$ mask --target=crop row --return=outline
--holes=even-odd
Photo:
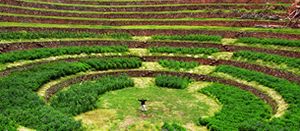
[[[125,5],[121,6],[121,5],[117,6],[99,5],[92,5],[72,4],[72,6],[66,6],[67,4],[62,4],[65,6],[60,5],[49,4],[33,3],[22,2],[18,1],[19,2],[13,1],[5,1],[1,2],[3,3],[11,5],[22,5],[26,7],[45,8],[51,9],[68,10],[73,10],[92,11],[96,11],[100,12],[109,11],[121,12],[122,11],[128,11],[132,12],[137,11],[170,11],[185,10],[189,10],[204,9],[202,8],[209,9],[242,9],[240,8],[249,9],[260,9],[265,5],[257,5],[241,4],[243,5],[229,4],[212,5],[204,4],[175,4],[155,5]],[[286,8],[283,6],[277,5],[276,7],[279,9],[278,7]]]
[[[155,83],[157,86],[171,88],[179,89],[183,89],[187,88],[189,84],[192,81],[189,78],[185,77],[181,77],[166,75],[159,75],[155,77]]]
[[[235,42],[238,43],[257,44],[265,45],[263,44],[272,45],[288,46],[295,47],[300,47],[300,41],[298,40],[290,40],[274,38],[263,38],[245,37],[241,37]],[[171,36],[163,35],[156,35],[152,36],[152,39],[155,40],[175,40],[194,41],[214,41],[219,42],[222,40],[222,36],[208,35],[203,35],[192,34],[188,35],[169,35]]]
[[[251,124],[256,126],[252,126],[247,129],[250,130],[296,130],[300,129],[300,122],[299,124],[300,118],[299,119],[300,113],[300,109],[299,111],[300,103],[300,86],[295,83],[290,82],[286,80],[267,75],[262,73],[251,71],[230,66],[219,66],[216,70],[217,72],[221,72],[226,73],[239,78],[244,79],[250,82],[251,81],[255,81],[262,85],[272,88],[280,94],[289,105],[288,111],[286,111],[283,117],[271,119],[273,120],[269,122],[259,122],[253,121]]]
[[[38,49],[15,51],[7,53],[0,54],[0,63],[4,63],[13,62],[20,60],[31,60],[49,57],[52,56],[66,55],[69,54],[69,55],[76,54],[87,53],[85,54],[98,53],[120,53],[129,51],[127,46],[74,46],[76,47],[72,47],[52,48],[38,48]]]
[[[200,65],[198,64],[200,63],[194,62],[185,62],[181,61],[169,60],[159,60],[158,62],[161,66],[166,68],[178,70],[182,69],[187,70],[192,69]]]
[[[137,25],[179,25],[202,26],[219,26],[242,27],[253,27],[257,25],[263,25],[267,24],[278,25],[282,25],[282,26],[286,24],[285,22],[271,21],[259,20],[261,21],[253,20],[246,20],[235,18],[190,18],[168,19],[109,19],[95,18],[67,17],[51,16],[29,15],[21,14],[7,13],[1,14],[0,12],[0,16],[1,20],[0,21],[9,22],[17,22],[38,23],[61,24],[69,24],[92,25],[103,25],[114,26]]]
[[[217,26],[219,27],[213,26],[183,26],[185,25],[171,26],[164,25],[158,26],[153,25],[133,26],[105,26],[101,25],[97,26],[87,25],[83,25],[61,24],[54,24],[32,23],[24,23],[4,22],[0,22],[0,27],[2,31],[23,31],[21,30],[30,31],[58,31],[81,32],[85,32],[108,33],[128,33],[137,36],[148,36],[160,34],[167,35],[180,35],[195,34],[218,35],[222,36],[226,38],[250,37],[256,37],[260,38],[264,37],[268,38],[269,37],[275,37],[283,39],[300,39],[300,35],[298,35],[300,30],[298,29],[282,28],[278,29],[262,28],[255,28],[247,27],[247,30],[241,33],[240,30],[244,30],[244,27],[229,27]]]
[[[296,68],[300,68],[300,59],[294,58],[290,58],[277,55],[262,53],[247,51],[238,51],[240,52],[235,52],[233,55],[234,58],[238,59],[240,58],[244,58],[251,61],[261,60],[269,62],[272,62],[278,64],[286,64],[288,66]]]
[[[255,1],[249,1],[252,3],[252,2],[256,3],[256,4],[250,4],[250,3],[244,4],[240,4],[244,2],[243,0],[239,0],[242,2],[236,1],[234,1],[238,3],[231,4],[227,2],[229,1],[211,1],[213,0],[207,1],[195,1],[191,0],[187,1],[157,1],[153,0],[149,1],[121,1],[123,0],[119,1],[76,1],[60,0],[61,3],[70,4],[76,4],[95,5],[150,5],[169,4],[200,4],[197,6],[201,6],[204,8],[211,8],[222,9],[227,8],[231,9],[238,8],[247,8],[245,9],[254,8],[262,8],[269,5],[267,4],[257,4],[258,3]],[[268,6],[273,6],[276,9],[286,9],[284,5],[276,4],[271,4]],[[203,3],[205,2],[210,2],[208,3]],[[212,4],[215,3],[217,4]]]
[[[116,66],[120,66],[123,68],[133,68],[141,65],[140,59],[132,58],[111,58],[113,59],[91,60],[87,60],[86,63],[80,62],[75,62],[71,63],[65,62],[59,62],[47,64],[39,65],[33,68],[23,71],[13,73],[7,76],[0,79],[1,89],[0,96],[1,94],[0,114],[1,114],[23,126],[39,130],[53,130],[53,129],[61,131],[66,130],[81,130],[81,126],[80,122],[74,121],[74,119],[60,112],[55,110],[51,107],[47,106],[33,91],[35,91],[41,86],[47,82],[54,79],[84,71],[95,69],[105,69],[110,67],[115,68]],[[106,60],[110,61],[110,63],[102,63]]]
[[[147,61],[158,61],[161,59],[169,59],[173,60],[190,62],[194,61],[203,64],[214,65],[218,65],[222,64],[235,66],[238,67],[257,71],[262,72],[266,74],[272,75],[277,77],[282,78],[299,83],[300,81],[300,80],[299,76],[289,72],[271,68],[265,66],[261,66],[254,64],[250,64],[245,62],[233,60],[219,60],[203,58],[180,57],[176,57],[158,56],[152,57],[146,56],[142,56],[143,59]],[[209,48],[183,48],[167,47],[163,47],[162,49],[159,47],[153,47],[154,50],[159,49],[158,51],[165,53],[179,53],[184,54],[182,53],[192,54],[188,51],[195,51],[194,54],[203,54],[202,49],[206,54]],[[33,65],[29,63],[30,64],[28,64],[24,66],[19,66],[14,69],[8,69],[7,71],[1,72],[0,71],[0,75],[3,75],[8,74],[13,71],[17,71],[22,68],[26,68],[28,66]],[[290,63],[294,63],[295,66],[292,67],[298,68],[297,66],[297,62],[296,58],[295,61],[290,61],[286,60],[284,64]],[[44,60],[46,61],[36,62],[41,64],[53,61],[58,61],[56,60]],[[289,58],[283,57],[281,57],[286,59],[281,59],[283,60],[288,59],[290,60],[294,60],[293,58]],[[60,60],[71,60],[71,58],[64,58]],[[121,46],[120,48],[125,52],[126,49]],[[78,61],[79,58],[73,58],[72,60]],[[0,54],[3,56],[7,55],[6,53]],[[27,55],[24,55],[20,54],[21,58],[22,57]],[[10,52],[11,55],[14,55],[14,53]],[[107,48],[104,45],[103,48]],[[217,48],[211,48],[214,50]],[[263,60],[266,61],[270,59],[268,59]],[[75,48],[79,48],[81,47],[77,47]],[[23,59],[27,59],[29,58],[25,58]],[[255,54],[255,52],[252,53]],[[211,53],[213,52],[208,52]],[[31,56],[30,54],[29,57]]]
[[[219,49],[215,48],[193,48],[177,47],[152,47],[150,48],[149,49],[150,53],[168,53],[185,54],[203,54],[210,55],[214,53],[219,52]]]
[[[219,42],[223,39],[222,38],[221,36],[205,35],[196,34],[193,34],[189,35],[168,35],[170,36],[166,35],[155,35],[151,37],[154,40],[180,40],[197,41],[214,41]]]
[[[266,105],[261,99],[259,99],[249,92],[244,91],[240,89],[230,86],[218,84],[213,84],[200,90],[203,93],[214,97],[222,103],[222,107],[221,111],[214,116],[209,118],[201,117],[199,120],[199,124],[207,126],[211,130],[248,130],[249,123],[253,121],[259,122],[268,120],[271,116],[271,110],[270,106]]]
[[[99,79],[78,84],[77,84],[70,86],[68,90],[57,93],[56,96],[52,97],[51,102],[51,106],[56,109],[64,113],[75,115],[94,109],[96,106],[96,102],[98,99],[99,95],[100,95],[108,91],[120,89],[134,86],[134,82],[129,77],[125,75],[120,75],[122,76],[105,76]]]
[[[0,39],[3,40],[18,40],[23,39],[21,40],[42,39],[53,39],[74,38],[108,38],[122,40],[131,40],[132,38],[131,34],[125,33],[120,33],[100,34],[88,32],[77,32],[57,31],[35,32],[18,31],[16,32],[0,32]],[[154,40],[168,40],[189,41],[212,41],[219,42],[222,40],[222,36],[210,35],[188,34],[190,35],[154,35],[150,37]],[[285,46],[298,47],[300,44],[299,40],[288,40],[284,39],[268,38],[263,38],[245,37],[241,37],[235,42],[237,43],[258,44],[262,44],[262,45],[266,44],[271,45],[278,45]]]
[[[25,50],[44,47],[42,48],[56,48],[68,46],[104,46],[121,45],[125,45],[129,47],[130,48],[138,48],[161,47],[167,46],[174,47],[185,47],[196,48],[194,47],[203,48],[217,48],[221,50],[219,51],[227,51],[232,52],[244,50],[250,51],[261,52],[271,54],[275,54],[288,57],[300,58],[300,52],[291,51],[276,49],[270,49],[255,47],[246,46],[230,45],[215,44],[213,43],[199,42],[181,41],[143,41],[123,40],[125,41],[111,40],[86,40],[82,39],[84,40],[77,40],[59,41],[55,41],[51,40],[47,41],[40,41],[24,42],[4,43],[0,44],[0,51],[1,53],[14,51],[19,50]]]
[[[245,38],[240,38],[235,42],[240,43],[257,44],[274,45],[288,46],[295,47],[300,47],[300,41],[298,40],[287,40],[275,38],[261,38],[247,37],[243,37]]]
[[[103,34],[100,34],[88,32],[72,32],[60,31],[56,31],[36,32],[32,32],[20,31],[18,32],[0,32],[0,39],[3,40],[23,40],[42,39],[54,39],[73,38],[78,38],[76,39],[85,38],[104,38],[123,39],[121,40],[128,39],[132,39],[132,37],[130,34],[122,33]]]
[[[145,12],[137,13],[139,12],[134,13],[128,12],[130,13],[116,13],[112,12],[111,14],[107,13],[92,12],[86,13],[88,12],[84,12],[69,10],[64,11],[58,10],[53,11],[51,10],[48,11],[41,8],[37,8],[31,9],[33,8],[15,7],[4,7],[0,5],[0,11],[2,12],[18,14],[36,15],[47,16],[70,17],[99,18],[115,19],[116,18],[124,18],[145,19],[150,18],[154,19],[169,18],[171,19],[176,18],[192,18],[190,17],[199,18],[233,18],[242,16],[243,13],[239,13],[233,12],[229,10],[221,11],[223,10],[204,10],[194,11],[186,12],[188,11],[176,12],[169,12],[171,13],[165,12],[161,13],[155,12],[148,12],[150,13]],[[283,16],[283,14],[281,13],[277,13],[278,15]]]

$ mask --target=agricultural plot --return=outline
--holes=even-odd
[[[237,0],[233,2],[229,0],[216,1],[210,0],[61,0],[0,0],[0,130],[9,131],[53,130],[64,131],[145,130],[187,131],[218,130],[222,131],[237,130],[300,130],[300,25],[287,26],[287,11],[291,1],[281,0],[274,2],[263,0]],[[146,100],[146,106],[141,106],[140,101]]]

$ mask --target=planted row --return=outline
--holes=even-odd
[[[6,77],[0,78],[0,90],[1,88],[0,97],[0,114],[15,122],[20,125],[34,129],[41,130],[56,130],[60,131],[71,130],[82,130],[80,122],[76,121],[71,117],[67,115],[55,110],[51,107],[45,104],[43,100],[34,92],[41,86],[46,83],[50,81],[64,76],[73,74],[93,69],[100,69],[91,64],[92,65],[86,64],[88,63],[92,63],[90,59],[87,63],[81,62],[58,62],[40,65],[34,67],[25,71],[15,72]],[[114,58],[110,59],[105,59],[118,64],[116,61],[120,61],[118,65],[125,69],[124,65],[128,67],[133,67],[142,64],[128,65],[129,61],[136,61],[131,63],[135,63],[139,60],[135,58]],[[115,67],[113,64],[107,67]],[[95,58],[93,61],[97,61]],[[101,58],[100,62],[103,62]]]
[[[0,79],[1,89],[0,95],[1,97],[0,109],[0,113],[9,119],[16,121],[17,124],[30,128],[40,130],[81,130],[81,123],[76,121],[72,118],[61,113],[46,105],[35,92],[31,90],[36,90],[45,83],[49,81],[60,77],[87,69],[87,65],[80,63],[73,63],[59,62],[50,64],[40,65],[26,71],[16,72],[6,77]]]
[[[191,79],[184,77],[180,77],[168,75],[159,75],[155,77],[155,83],[157,86],[169,88],[182,89],[183,89],[187,88],[189,84],[191,81]]]
[[[123,39],[132,39],[132,37],[130,34],[124,33],[119,33],[105,34],[101,34],[86,32],[72,32],[58,31],[34,32],[29,32],[23,31],[20,31],[16,32],[0,32],[0,40],[13,40],[26,39],[30,40],[31,39],[53,39],[72,38],[104,38]]]
[[[151,37],[154,40],[179,40],[183,41],[181,40],[188,41],[211,41],[220,42],[222,40],[222,36],[207,35],[191,34],[189,35],[155,35]]]
[[[200,65],[198,64],[200,63],[194,62],[185,62],[181,61],[169,60],[159,60],[159,64],[163,67],[177,70],[182,69],[183,69],[187,70],[192,69]]]
[[[298,40],[289,40],[273,38],[261,38],[247,37],[243,37],[241,38],[240,38],[235,42],[240,43],[256,44],[273,45],[287,46],[294,47],[300,47],[300,41]]]
[[[88,54],[95,53],[117,53],[126,52],[128,51],[128,47],[126,46],[73,46],[75,47],[71,47],[51,48],[40,48],[36,49],[28,50],[15,51],[6,53],[0,54],[0,63],[4,63],[13,62],[20,60],[32,60],[36,59],[45,58],[53,56],[66,55],[79,54],[84,53]]]
[[[243,130],[245,126],[247,126],[254,121],[259,122],[263,121],[267,121],[271,116],[272,111],[271,107],[251,93],[235,87],[219,84],[216,83],[202,89],[201,88],[201,92],[210,96],[214,97],[221,102],[223,106],[220,112],[209,118],[205,117],[201,117],[198,124],[206,126],[211,130]]]
[[[93,109],[96,108],[96,103],[98,99],[99,95],[100,95],[108,91],[120,89],[134,86],[134,83],[132,79],[125,75],[120,75],[122,76],[105,76],[101,78],[94,81],[90,81],[70,86],[68,90],[57,93],[57,95],[51,99],[51,106],[60,111],[67,114],[76,115]]]
[[[99,59],[93,58],[95,59],[84,59],[79,62],[81,62],[87,64],[93,68],[95,70],[99,70],[116,69],[126,69],[137,68],[142,66],[142,61],[138,58],[133,57],[131,58],[120,58],[116,57],[116,58],[103,59]]]
[[[300,86],[297,84],[284,79],[282,79],[261,73],[247,70],[235,67],[229,66],[227,66],[223,65],[225,66],[220,66],[216,68],[216,71],[219,72],[226,73],[239,78],[246,80],[250,82],[255,81],[264,86],[272,88],[280,94],[289,105],[288,109],[285,113],[283,117],[275,118],[271,120],[273,121],[267,122],[257,122],[253,121],[252,126],[248,126],[246,127],[250,130],[299,130],[300,128],[300,122],[299,124],[300,118]]]
[[[300,59],[294,58],[290,58],[277,55],[263,53],[247,51],[238,51],[240,52],[235,52],[233,55],[233,57],[237,59],[240,58],[244,58],[250,60],[256,61],[257,60],[261,60],[269,62],[272,62],[278,64],[286,64],[288,66],[296,68],[300,68]]]
[[[219,49],[215,48],[193,48],[177,47],[153,47],[149,48],[149,50],[151,53],[168,53],[185,54],[203,54],[210,55],[214,53],[219,52]]]

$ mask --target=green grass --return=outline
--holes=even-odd
[[[110,129],[114,130],[118,128],[129,120],[130,118],[133,122],[125,127],[129,129],[136,128],[140,122],[146,123],[150,123],[150,125],[157,125],[161,126],[163,122],[175,122],[185,124],[189,123],[193,123],[201,116],[205,116],[210,115],[207,113],[210,108],[205,102],[202,102],[197,99],[197,93],[191,93],[186,90],[181,90],[160,88],[153,86],[143,88],[129,88],[110,92],[105,94],[99,98],[98,103],[98,109],[101,110],[109,109],[111,112],[115,112],[113,119],[106,123],[101,123],[104,125],[111,125]],[[150,100],[146,103],[148,106],[148,111],[144,113],[139,110],[140,105],[138,99],[145,99]],[[106,114],[95,114],[98,118]],[[184,115],[186,117],[181,117]]]
[[[0,27],[19,27],[40,28],[72,28],[77,29],[75,28],[82,29],[124,29],[129,30],[133,29],[142,30],[148,30],[152,29],[157,30],[170,30],[168,29],[177,30],[202,30],[223,31],[231,31],[258,32],[264,32],[290,34],[300,34],[300,29],[293,29],[289,28],[277,29],[256,28],[250,27],[245,28],[243,27],[233,27],[213,26],[164,26],[152,25],[132,26],[108,26],[98,25],[100,26],[94,25],[88,25],[68,24],[50,24],[32,23],[28,23],[8,22],[0,22]]]

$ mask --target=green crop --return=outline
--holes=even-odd
[[[212,96],[219,100],[223,105],[222,110],[214,116],[210,118],[204,117],[200,117],[199,124],[207,126],[211,130],[236,130],[240,129],[243,125],[247,124],[253,121],[259,122],[268,120],[271,116],[271,107],[251,93],[240,89],[236,87],[228,86],[215,83],[215,84],[209,86],[202,89],[201,92],[208,95]]]
[[[251,130],[295,130],[300,129],[300,122],[299,124],[300,118],[299,119],[300,113],[300,109],[299,111],[300,103],[300,87],[298,84],[290,82],[290,81],[272,76],[257,72],[243,69],[231,66],[227,66],[223,65],[222,66],[218,66],[216,70],[218,72],[226,73],[238,78],[246,80],[250,82],[255,81],[259,83],[260,84],[273,89],[279,93],[289,105],[288,109],[283,117],[275,118],[272,121],[268,122],[264,122],[252,121],[252,123],[247,125],[242,126],[245,127],[242,129]],[[253,126],[255,125],[260,125],[258,126]]]
[[[126,52],[128,51],[128,47],[126,46],[74,46],[70,47],[52,48],[40,48],[28,50],[14,51],[6,53],[0,54],[0,63],[4,63],[13,62],[20,60],[32,60],[36,59],[45,58],[52,56],[66,55],[79,54],[84,53],[88,54],[95,53],[105,53],[112,52],[117,53],[122,52]]]
[[[100,95],[108,91],[120,89],[134,86],[134,82],[129,77],[125,75],[120,75],[122,76],[106,76],[101,78],[94,81],[90,81],[86,82],[80,84],[72,85],[68,90],[60,92],[54,97],[51,100],[51,106],[60,111],[66,113],[74,115],[85,112],[92,109],[96,108],[96,103],[98,99],[99,95]]]
[[[273,38],[261,38],[247,37],[244,37],[240,38],[235,42],[240,43],[257,44],[274,45],[286,46],[295,47],[300,47],[300,40],[289,40]]]
[[[124,33],[119,33],[105,34],[101,34],[85,32],[72,32],[58,31],[34,32],[18,31],[20,32],[0,32],[0,40],[9,40],[28,39],[51,39],[74,38],[103,38],[122,39],[132,39],[132,37],[130,34]]]
[[[168,53],[185,54],[204,54],[209,55],[213,53],[219,52],[219,49],[215,48],[193,48],[177,47],[153,47],[149,48],[149,50],[151,53]]]
[[[192,34],[190,35],[168,35],[170,36],[164,35],[156,35],[152,36],[152,39],[155,40],[178,40],[193,41],[214,41],[219,42],[223,39],[222,38],[221,36],[205,35]]]
[[[166,75],[159,75],[155,77],[155,83],[157,86],[169,88],[182,89],[187,88],[189,84],[191,81],[190,79],[185,77],[181,77]]]
[[[245,51],[234,52],[233,57],[236,59],[241,58],[245,58],[245,59],[254,61],[259,60],[267,61],[268,62],[272,62],[278,64],[286,64],[288,66],[296,68],[300,68],[300,59],[294,58],[282,57],[284,56],[269,54],[256,52],[246,51]]]
[[[187,70],[192,69],[200,65],[198,64],[200,63],[194,62],[185,62],[181,61],[169,60],[159,60],[159,64],[163,67],[177,70],[182,69],[183,69]]]

